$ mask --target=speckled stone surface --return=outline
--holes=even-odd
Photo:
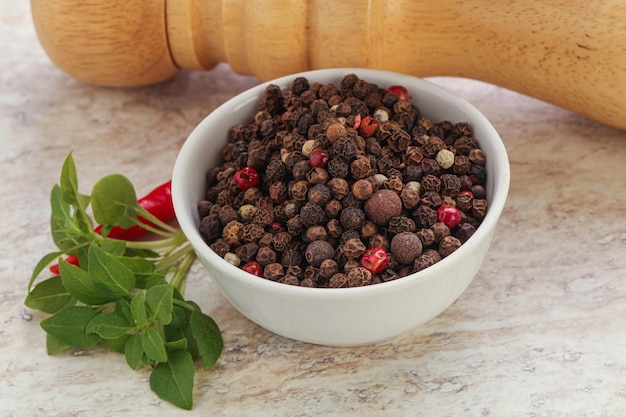
[[[246,320],[230,305],[197,263],[188,279],[188,292],[221,326],[226,349],[213,371],[196,373],[195,414],[210,416],[475,416],[576,416],[623,417],[626,404],[626,132],[603,126],[548,104],[493,86],[469,80],[438,78],[432,80],[468,100],[485,113],[499,131],[509,152],[512,174],[510,196],[488,257],[470,287],[451,307],[429,323],[388,342],[356,348],[331,348],[300,343],[275,335]],[[27,1],[0,0],[0,178],[0,283],[0,416],[193,416],[160,400],[149,390],[147,370],[131,371],[122,356],[97,348],[47,357],[44,334],[38,324],[45,316],[22,305],[31,271],[41,255],[53,249],[48,227],[50,189],[57,180],[64,157],[73,150],[82,186],[87,191],[100,176],[119,171],[131,179],[140,193],[169,178],[178,151],[187,134],[206,114],[235,94],[257,83],[254,78],[235,75],[226,64],[206,73],[183,73],[165,84],[135,90],[109,89],[86,85],[63,74],[49,61],[35,37]]]

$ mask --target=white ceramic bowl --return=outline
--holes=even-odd
[[[196,127],[184,144],[176,161],[172,178],[173,200],[178,222],[210,276],[215,280],[228,300],[247,318],[272,332],[301,341],[332,346],[354,346],[378,342],[404,333],[430,320],[442,312],[460,296],[475,276],[488,250],[508,193],[510,173],[506,150],[496,130],[478,110],[467,102],[424,80],[391,72],[351,68],[312,71],[280,78],[245,91],[217,108]],[[205,194],[205,172],[220,164],[220,150],[227,141],[227,132],[235,124],[248,122],[250,116],[256,113],[259,101],[269,83],[288,89],[295,77],[304,76],[311,82],[338,83],[349,72],[384,88],[393,85],[404,85],[422,114],[434,121],[469,122],[486,157],[488,213],[471,238],[452,254],[429,268],[397,280],[365,287],[336,289],[306,288],[278,283],[251,275],[232,265],[213,252],[199,235],[197,205]]]

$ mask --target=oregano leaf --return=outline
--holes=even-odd
[[[116,339],[121,337],[132,328],[124,319],[119,316],[112,313],[101,314],[94,317],[88,324],[85,330],[89,333],[95,333],[104,339]]]
[[[155,274],[156,265],[148,259],[127,256],[114,256],[114,258],[118,260],[133,272],[135,276],[135,287],[143,289],[147,288],[147,283]],[[165,284],[165,279],[163,276],[163,281]]]
[[[146,278],[145,284],[145,288],[150,288],[154,286],[165,284],[167,284],[166,276],[165,273],[161,272],[162,271],[157,271],[152,274]]]
[[[39,260],[32,273],[29,282],[28,287],[28,291],[30,292],[34,283],[36,279],[43,270],[52,262],[59,258],[64,252],[56,251],[55,252],[51,252],[45,255]]]
[[[100,291],[114,298],[125,296],[131,296],[135,283],[135,278],[133,272],[127,267],[113,256],[109,254],[95,244],[91,244],[88,251],[89,262],[88,271],[93,280],[94,285],[98,287]]]
[[[158,363],[161,362],[165,362],[168,360],[167,353],[165,349],[165,342],[163,338],[156,330],[152,328],[148,328],[142,335],[142,346],[145,353],[148,358],[153,361]]]
[[[88,305],[100,305],[115,301],[115,297],[104,295],[95,285],[92,278],[88,272],[77,266],[70,264],[63,260],[59,260],[59,267],[63,285],[74,298]]]
[[[133,314],[130,307],[130,302],[124,298],[120,298],[116,300],[114,314],[116,314],[126,321],[128,323],[133,323],[134,321]]]
[[[119,353],[125,353],[125,347],[128,340],[132,335],[128,333],[126,333],[120,337],[113,339],[104,339],[103,341],[106,347],[112,351]]]
[[[41,327],[49,334],[70,346],[86,349],[93,346],[102,339],[96,334],[87,332],[86,329],[88,324],[94,317],[100,313],[90,307],[84,306],[74,306],[63,309],[40,323]]]
[[[145,292],[138,292],[132,299],[130,303],[130,310],[135,321],[137,328],[142,328],[148,325],[148,319],[146,306],[145,301]]]
[[[183,330],[187,327],[188,323],[187,319],[186,314],[183,308],[179,306],[174,306],[172,312],[172,319],[170,323],[169,322],[169,327],[178,329]]]
[[[208,370],[218,361],[223,349],[223,342],[219,328],[213,319],[207,315],[199,311],[195,311],[191,313],[190,322],[191,331],[199,353],[202,360],[204,369]]]
[[[67,290],[63,284],[60,276],[55,276],[38,283],[27,296],[24,303],[27,307],[42,311],[46,313],[52,314],[64,308],[75,304],[76,300]]]
[[[71,152],[64,161],[62,168],[60,179],[60,188],[65,202],[70,205],[78,205],[78,180],[76,167]]]
[[[54,355],[70,348],[71,346],[63,341],[48,333],[46,335],[46,350],[48,355]]]
[[[100,248],[105,252],[113,256],[114,258],[119,260],[118,257],[126,252],[126,241],[122,240],[114,239],[108,239],[100,243]]]
[[[63,193],[59,185],[54,185],[51,191],[50,199],[51,205],[51,209],[50,226],[52,239],[56,246],[62,251],[66,253],[85,241],[83,237],[75,234],[76,230],[82,230],[78,224],[78,219],[73,219],[71,207],[63,198]]]
[[[93,214],[95,219],[99,224],[108,225],[118,225],[124,228],[128,228],[136,223],[135,215],[138,204],[135,190],[132,184],[127,178],[120,174],[112,174],[101,178],[93,187],[91,198]]]
[[[131,369],[136,370],[141,363],[144,355],[144,352],[142,344],[141,335],[139,334],[132,334],[126,342],[124,349],[125,358],[127,363]]]
[[[166,325],[170,323],[172,319],[173,301],[173,291],[174,287],[168,284],[164,284],[151,287],[146,291],[146,302],[153,318],[161,323],[161,324]]]
[[[195,370],[193,361],[190,354],[185,350],[177,350],[169,352],[168,362],[162,362],[157,364],[151,373],[150,378],[150,387],[160,398],[186,410],[191,410],[193,407],[193,391]]]
[[[186,350],[188,345],[187,339],[183,337],[181,337],[181,338],[174,341],[165,342],[165,346],[167,351],[182,350]]]

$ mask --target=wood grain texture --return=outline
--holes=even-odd
[[[489,0],[341,0],[194,0],[137,2],[93,0],[76,4],[70,0],[31,0],[32,12],[42,45],[55,63],[71,75],[96,84],[130,86],[151,84],[171,77],[180,68],[205,71],[226,60],[236,72],[265,80],[300,71],[331,67],[365,67],[391,70],[423,77],[447,75],[471,78],[504,87],[557,105],[610,125],[626,129],[626,17],[626,4],[618,0],[605,0],[596,2],[559,0],[547,2],[536,0],[494,2]]]
[[[120,0],[91,0],[78,2],[70,0],[31,0],[31,6],[33,19],[40,41],[51,59],[62,69],[74,77],[90,83],[112,86],[144,86],[164,81],[179,72],[171,57],[166,35],[165,0],[143,2]]]

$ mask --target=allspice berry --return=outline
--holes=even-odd
[[[400,216],[402,209],[402,200],[396,192],[386,189],[377,190],[365,203],[364,208],[366,214],[371,221],[378,225],[386,225],[392,217]]]
[[[334,252],[334,248],[329,242],[322,240],[317,240],[310,243],[307,247],[305,254],[306,261],[311,265],[315,267],[319,267],[324,259],[328,259],[333,257]]]
[[[392,256],[399,262],[403,264],[412,264],[415,260],[422,252],[422,242],[416,233],[408,232],[402,232],[395,235],[392,239],[390,244]]]

